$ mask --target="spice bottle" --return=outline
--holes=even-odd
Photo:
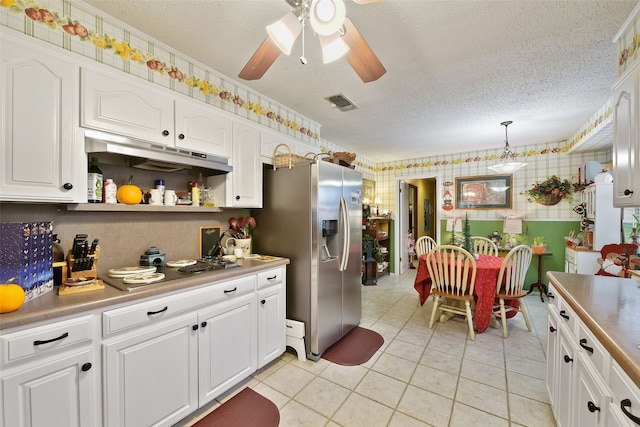
[[[192,182],[191,185],[191,194],[192,206],[200,206],[200,184],[197,182]]]
[[[117,186],[113,180],[114,179],[106,179],[104,186],[104,203],[111,204],[117,204]]]
[[[88,175],[87,188],[88,192],[87,194],[89,203],[103,203],[103,175],[101,171],[98,166],[98,157],[91,157],[91,164],[88,171]]]

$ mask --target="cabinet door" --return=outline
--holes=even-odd
[[[2,119],[0,143],[0,157],[2,164],[0,175],[0,200],[13,201],[86,202],[86,160],[77,124],[76,114],[78,105],[77,68],[60,54],[53,55],[33,43],[27,44],[2,32],[1,66],[2,84],[2,100],[0,104],[0,115]]]
[[[103,358],[105,365],[104,388],[105,426],[168,426],[172,425],[198,408],[198,356],[197,315],[190,314],[144,330],[103,344]]]
[[[212,400],[225,391],[255,371],[257,363],[257,323],[255,305],[255,292],[235,298],[227,303],[215,305],[210,309],[201,311],[198,316],[200,328],[199,339],[199,400],[201,406]]]
[[[258,368],[261,368],[285,352],[286,332],[286,326],[285,303],[283,289],[283,285],[281,284],[259,291],[258,296]]]
[[[133,77],[122,78],[85,68],[82,72],[82,99],[81,126],[168,146],[174,146],[174,124],[173,98],[147,83]]]
[[[592,366],[589,360],[585,358],[584,354],[579,354],[577,362],[576,379],[576,385],[573,404],[574,412],[573,425],[583,427],[591,427],[604,426],[606,412],[608,403],[611,401],[611,396],[599,375]]]
[[[228,181],[227,202],[227,206],[248,208],[249,207],[254,207],[258,208],[262,207],[262,166],[260,154],[260,132],[254,127],[238,123],[234,123],[233,130],[233,154],[231,162],[234,170],[226,176]]]
[[[176,136],[175,143],[176,147],[227,158],[231,157],[231,119],[208,105],[184,100],[175,100],[175,118]]]
[[[577,353],[576,346],[571,333],[567,331],[567,327],[561,323],[559,326],[560,336],[558,344],[557,375],[557,387],[556,392],[557,408],[556,419],[558,427],[566,427],[577,426],[578,424],[573,423],[572,416],[572,403],[571,398],[574,389],[573,384],[575,374],[576,364],[575,358]]]
[[[614,91],[614,124],[613,157],[613,204],[618,207],[631,206],[640,206],[640,178],[639,165],[640,150],[637,129],[640,125],[639,121],[638,100],[638,89],[637,85],[638,71],[630,73],[626,78]]]
[[[99,368],[95,366],[91,350],[87,349],[44,363],[31,364],[23,371],[5,376],[1,379],[2,387],[2,403],[4,415],[0,420],[0,424],[6,427],[21,426],[41,427],[60,426],[71,427],[100,425],[99,412],[96,396],[100,389],[99,382]]]
[[[547,388],[554,415],[558,418],[558,398],[557,394],[558,380],[558,373],[560,360],[559,349],[559,321],[557,312],[555,307],[549,307],[548,316],[547,352],[546,378]]]

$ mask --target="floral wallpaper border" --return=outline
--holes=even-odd
[[[264,96],[247,90],[241,90],[230,80],[210,69],[206,69],[188,60],[150,40],[144,40],[144,35],[118,21],[97,15],[90,6],[67,0],[1,0],[0,5],[7,15],[2,17],[1,24],[8,27],[77,53],[94,60],[192,97],[235,113],[262,124],[269,121],[269,127],[277,129],[285,128],[287,134],[309,141],[318,141],[320,125],[276,103],[263,100]],[[110,54],[121,62],[107,59]],[[213,102],[216,96],[221,102]]]

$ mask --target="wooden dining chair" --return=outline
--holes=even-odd
[[[418,258],[422,255],[430,252],[433,248],[437,246],[437,242],[429,236],[422,236],[416,241],[415,248],[416,253]]]
[[[498,248],[496,244],[491,240],[485,237],[479,236],[472,236],[471,239],[473,243],[474,253],[481,254],[485,255],[498,256]]]
[[[505,300],[519,299],[527,295],[526,291],[523,288],[526,274],[531,262],[532,256],[532,249],[526,245],[519,245],[510,250],[502,263],[498,276],[496,288],[496,297],[498,301],[494,306],[494,311],[499,308],[502,327],[503,337],[507,339],[508,333],[506,323],[507,318],[505,314],[509,311],[521,312],[524,318],[528,331],[531,331],[530,323],[524,305],[520,304],[518,308],[505,305]]]
[[[429,327],[433,326],[438,309],[448,312],[466,316],[471,340],[475,339],[474,329],[471,305],[474,299],[473,293],[477,268],[475,259],[469,252],[457,246],[449,245],[441,245],[433,248],[426,256],[426,263],[432,283],[431,291],[433,295],[434,301]],[[464,301],[464,306],[459,305]]]

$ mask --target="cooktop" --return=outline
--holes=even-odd
[[[156,266],[156,273],[164,274],[163,280],[157,280],[150,283],[126,283],[123,277],[100,276],[103,282],[123,291],[132,291],[146,287],[164,284],[168,282],[185,278],[195,274],[210,274],[220,270],[225,270],[229,269],[242,268],[242,266],[236,262],[230,262],[217,258],[200,258],[193,264],[178,268],[172,268],[161,265]]]

